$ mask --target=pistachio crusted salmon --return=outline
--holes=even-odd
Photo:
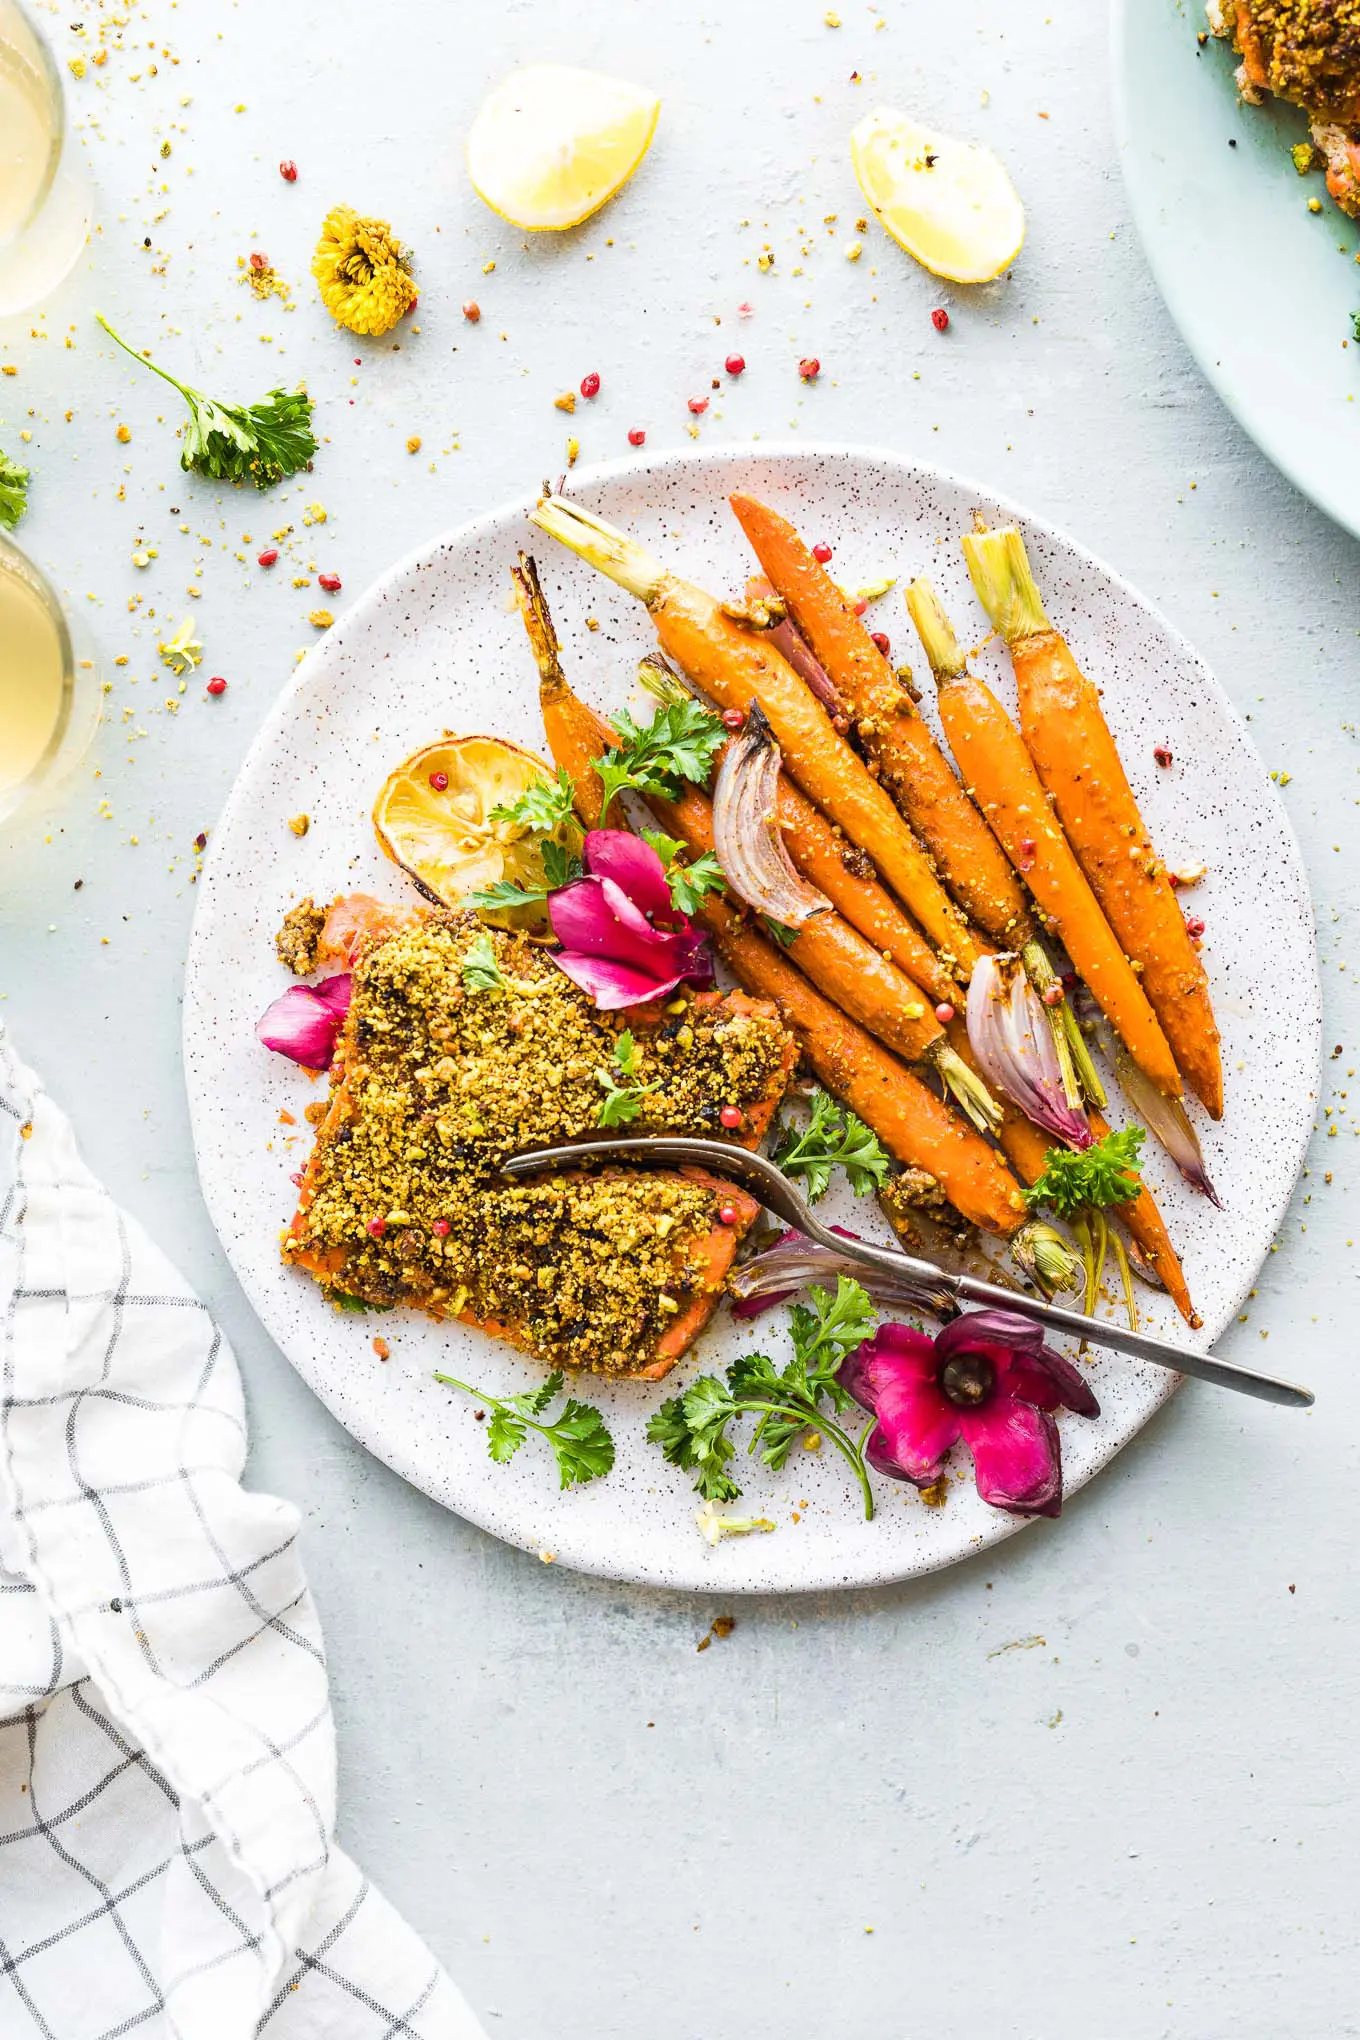
[[[313,1150],[283,1249],[285,1260],[311,1272],[335,1298],[380,1307],[406,1303],[486,1328],[551,1364],[654,1378],[668,1371],[712,1314],[741,1238],[758,1213],[753,1199],[699,1171],[567,1173],[511,1184],[497,1173],[508,1152],[591,1135],[615,1075],[620,1030],[591,1004],[533,941],[486,927],[471,913],[433,912],[385,932],[376,913],[354,959],[352,993]],[[637,1094],[632,1130],[728,1137],[723,1110],[742,1115],[736,1138],[754,1144],[768,1127],[791,1073],[797,1049],[771,1007],[736,994],[686,993],[627,1015],[633,1047],[628,1080]],[[463,977],[471,949],[489,943],[500,982],[481,990]],[[295,934],[311,926],[313,942],[287,943],[305,969],[324,925],[313,909],[289,917]]]

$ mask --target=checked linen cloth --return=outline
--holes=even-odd
[[[205,1307],[81,1162],[70,1125],[0,1032],[0,2040],[252,2040],[485,2040],[480,2027],[428,1950],[334,1843],[335,1743],[320,1628],[296,1552],[297,1514],[290,1505],[239,1486],[247,1439],[236,1360]]]

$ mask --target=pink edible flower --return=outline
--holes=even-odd
[[[712,956],[705,940],[674,907],[661,858],[650,846],[626,830],[592,830],[585,838],[584,862],[587,875],[550,895],[548,905],[552,928],[563,948],[552,955],[555,963],[603,1010],[617,1010],[662,998],[683,981],[712,982]]]
[[[1099,1415],[1099,1405],[1086,1380],[1068,1360],[1044,1344],[1042,1328],[1010,1312],[989,1310],[963,1314],[935,1337],[901,1324],[885,1324],[844,1361],[839,1377],[844,1388],[878,1419],[866,1456],[881,1473],[929,1488],[941,1477],[949,1451],[961,1437],[972,1454],[977,1491],[984,1502],[1018,1516],[1058,1516],[1062,1499],[1060,1439],[1053,1413],[1061,1406],[1087,1418]]]
[[[336,1041],[350,1004],[352,978],[348,972],[332,975],[315,986],[293,985],[271,1004],[257,1025],[257,1037],[265,1047],[311,1069],[324,1070],[330,1068]]]

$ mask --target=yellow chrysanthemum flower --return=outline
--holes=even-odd
[[[358,215],[350,206],[338,205],[327,214],[311,267],[324,303],[338,323],[355,333],[377,337],[389,331],[416,304],[418,291],[410,270],[410,255],[393,236],[388,222]]]

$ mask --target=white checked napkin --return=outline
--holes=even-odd
[[[247,1437],[236,1361],[210,1315],[136,1223],[117,1208],[80,1159],[68,1121],[13,1052],[0,1025],[0,2035],[5,2040],[251,2040],[485,2040],[466,2004],[415,1935],[334,1844],[335,1739],[320,1628],[296,1552],[297,1512],[287,1503],[239,1487]]]

